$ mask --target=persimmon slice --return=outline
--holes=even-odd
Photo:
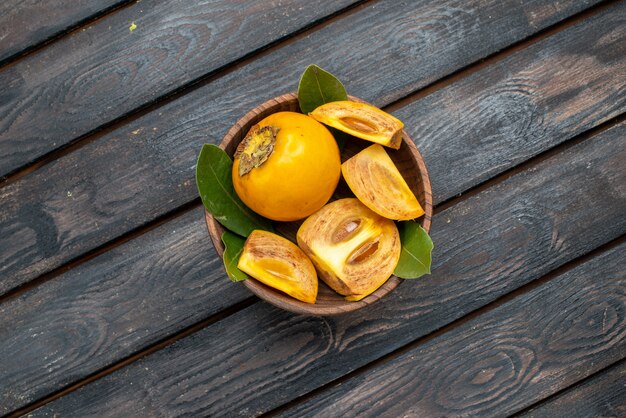
[[[318,290],[318,283],[315,268],[309,259],[298,246],[286,239],[271,232],[255,230],[248,236],[238,263],[238,268],[261,282],[306,303],[315,303]]]
[[[396,220],[407,220],[417,218],[424,214],[424,210],[387,153],[380,145],[375,144],[363,150],[342,164],[342,170],[343,176],[351,190],[360,201],[376,213],[386,218]]]
[[[363,139],[396,149],[400,148],[402,140],[402,131],[404,124],[399,120],[393,116],[371,105],[364,103],[348,101],[334,101],[320,106],[313,111],[309,115],[323,124],[330,126],[354,136]]]
[[[391,276],[399,260],[401,248],[399,235],[395,222],[384,218],[369,209],[355,198],[346,198],[329,203],[306,220],[299,229],[297,235],[297,243],[313,262],[322,280],[338,293],[345,296],[347,300],[359,300],[375,291]]]

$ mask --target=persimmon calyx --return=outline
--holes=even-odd
[[[274,126],[260,126],[257,124],[252,127],[246,136],[239,145],[235,153],[235,157],[240,159],[238,171],[239,176],[243,176],[248,173],[254,168],[260,167],[272,154],[276,140],[277,135],[280,129]]]

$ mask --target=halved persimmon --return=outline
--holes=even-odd
[[[384,145],[395,149],[399,149],[402,142],[402,130],[404,125],[400,120],[378,108],[365,103],[349,101],[335,101],[321,105],[308,115],[322,123],[359,138]]]
[[[400,258],[401,245],[398,230],[394,222],[373,212],[355,198],[347,198],[331,202],[305,220],[299,229],[297,235],[297,243],[313,262],[325,283],[348,300],[357,301],[377,290],[392,274]]]
[[[348,185],[357,198],[369,208],[378,214],[386,218],[396,220],[406,220],[418,218],[424,214],[424,210],[387,153],[380,145],[375,144],[363,150],[342,164],[342,173]]]
[[[263,283],[306,303],[315,303],[318,289],[318,283],[315,268],[309,259],[298,246],[286,239],[271,232],[255,230],[247,238],[237,266],[241,270]]]

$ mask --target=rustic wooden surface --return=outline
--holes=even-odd
[[[519,415],[519,418],[546,418],[561,416],[574,418],[585,417],[612,417],[616,418],[626,416],[626,362],[622,361],[618,364],[580,384],[572,386],[565,391]]]
[[[300,316],[277,310],[264,303],[257,303],[204,329],[149,357],[51,404],[48,410],[60,413],[77,409],[83,414],[90,414],[110,403],[134,404],[132,412],[163,410],[168,414],[189,413],[196,415],[226,413],[230,415],[265,412],[327,383],[457,319],[608,241],[626,233],[626,218],[622,217],[619,224],[608,225],[605,219],[619,219],[624,210],[624,174],[620,164],[626,156],[626,148],[618,155],[612,155],[615,140],[626,144],[626,123],[523,172],[436,215],[434,220],[433,239],[441,249],[435,259],[433,276],[418,284],[400,286],[382,303],[345,316],[321,319]],[[180,408],[175,399],[202,393],[202,398]],[[284,369],[295,370],[269,382],[259,377]],[[584,210],[580,210],[580,200],[594,196]],[[605,184],[613,193],[600,193],[597,184]],[[596,213],[603,209],[609,211],[600,220]],[[459,227],[467,224],[463,236],[459,237]],[[566,185],[558,179],[574,176]],[[103,394],[115,391],[114,400]],[[281,347],[286,338],[291,343]]]
[[[18,55],[27,53],[58,37],[87,22],[132,2],[128,0],[49,0],[45,1],[33,0],[4,0],[0,5],[0,65],[9,62]]]
[[[622,244],[464,324],[417,347],[410,347],[399,355],[353,376],[349,381],[334,386],[279,415],[292,417],[313,416],[319,417],[368,415],[373,416],[502,416],[535,402],[547,392],[557,391],[620,359],[626,350],[626,265],[623,261],[626,245]]]
[[[251,0],[233,2],[229,0],[188,2],[183,8],[177,1],[143,0],[81,30],[41,51],[18,62],[0,76],[0,84],[4,85],[0,124],[0,177],[32,160],[121,116],[201,78],[209,76],[226,65],[274,42],[281,38],[353,3],[349,0],[335,0],[331,2],[313,2],[302,0],[285,1],[279,8],[274,3]],[[137,29],[129,31],[133,21]]]
[[[0,219],[0,273],[10,277],[0,284],[0,293],[17,286],[158,217],[197,197],[193,169],[199,146],[206,142],[218,143],[229,128],[242,116],[241,107],[249,109],[268,99],[297,87],[297,75],[309,61],[338,70],[347,85],[355,84],[360,97],[381,106],[432,80],[434,73],[445,73],[484,55],[486,46],[460,37],[457,44],[450,44],[447,31],[436,31],[431,35],[438,45],[424,61],[428,64],[418,72],[412,71],[418,62],[398,61],[385,74],[385,83],[404,83],[403,90],[383,101],[380,83],[371,68],[379,68],[386,57],[374,64],[366,42],[358,42],[348,56],[332,57],[313,45],[333,43],[346,28],[351,31],[344,39],[363,39],[362,25],[389,26],[378,7],[364,9],[348,16],[350,24],[339,21],[245,66],[139,119],[87,144],[83,147],[0,189],[0,208],[6,215]],[[619,5],[601,15],[608,19],[617,20],[616,27],[605,28],[601,19],[588,32],[576,33],[584,22],[572,28],[572,42],[593,35],[593,29],[600,30],[594,38],[612,41],[623,50],[625,34],[619,19],[625,8]],[[616,83],[601,84],[596,89],[600,100],[613,91],[626,67],[624,55],[615,54]],[[624,108],[624,93],[622,88],[622,100],[617,102],[605,101],[609,108],[599,107],[600,119],[588,121],[590,127],[607,119]],[[435,60],[446,49],[468,55],[474,48],[479,50],[462,61],[451,64]],[[419,113],[404,114],[409,133],[418,141],[422,134],[412,126],[419,123]],[[410,34],[417,29],[408,24],[396,27],[398,37]],[[332,63],[339,60],[346,63],[362,62],[350,72]],[[576,44],[571,61],[585,52]],[[491,51],[501,47],[501,37],[495,37]],[[570,92],[573,96],[585,85],[574,84]],[[546,62],[554,77],[559,75],[551,62]],[[418,20],[417,24],[430,29],[430,23]],[[520,110],[531,113],[535,108],[519,106]],[[588,60],[589,71],[593,72],[591,65],[601,58]],[[355,77],[359,75],[370,82],[369,86]],[[565,77],[567,83],[576,83],[578,79]],[[471,164],[466,170],[484,170]],[[505,156],[497,161],[501,166],[508,160]],[[270,62],[286,63],[277,69]],[[262,86],[254,81],[260,77],[265,81]],[[488,11],[478,8],[479,18]],[[292,85],[285,86],[285,79],[293,79]],[[424,155],[430,170],[433,163]],[[572,123],[565,119],[561,129]],[[488,122],[482,122],[486,129],[492,128]],[[389,6],[393,13],[398,13],[397,8]],[[20,249],[13,244],[19,238]],[[437,172],[446,171],[447,163]],[[507,141],[510,133],[502,132]],[[573,75],[577,69],[569,67]],[[489,159],[485,165],[494,165]],[[523,118],[533,118],[526,113]]]
[[[3,105],[0,110],[0,177],[61,146],[188,85],[230,73],[224,66],[328,15],[357,2],[353,0],[335,0],[331,2],[290,0],[277,7],[272,2],[238,1],[193,2],[181,7],[178,1],[143,0],[62,40],[16,64],[0,75],[0,84],[5,86]],[[376,83],[377,94],[363,98],[391,99],[395,95],[404,95],[427,77],[431,80],[482,57],[589,6],[598,0],[564,0],[556,7],[546,7],[544,0],[532,0],[522,3],[512,0],[469,1],[447,0],[434,5],[431,1],[421,0],[401,3],[394,1],[378,2],[344,19],[336,19],[331,26],[321,31],[321,39],[299,42],[284,51],[290,55],[297,52],[305,62],[332,62],[343,78],[352,81],[356,91],[362,91],[363,84],[371,84],[371,77],[362,77],[355,69],[376,60],[380,72],[394,71],[398,61],[407,67],[399,79]],[[264,98],[269,98],[285,92],[283,83],[305,64],[293,58],[294,69],[286,68],[276,71],[282,57],[269,57],[261,71],[275,74],[269,80],[282,84],[282,90]],[[455,50],[443,59],[422,59],[429,55],[441,56],[443,50]],[[251,82],[239,84],[249,96]],[[128,29],[133,20],[138,28],[131,33]],[[372,33],[381,41],[371,46]],[[366,48],[360,48],[357,39],[364,39]],[[260,74],[257,68],[251,80],[257,80]],[[255,87],[270,93],[267,85]]]
[[[283,415],[288,416],[456,416],[460,415],[589,416],[624,415],[623,359],[626,353],[625,234],[626,230],[626,1],[440,1],[228,2],[122,1],[17,3],[11,0],[0,5],[0,59],[0,187],[0,415],[67,416]],[[437,206],[431,233],[436,246],[432,276],[404,284],[371,307],[337,318],[304,317],[275,309],[227,279],[209,242],[194,181],[194,165],[201,143],[218,143],[225,132],[247,110],[272,97],[296,89],[299,73],[311,62],[337,73],[352,93],[387,109],[402,119],[427,163]]]

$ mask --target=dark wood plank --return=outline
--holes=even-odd
[[[286,34],[293,20],[314,19],[313,12],[307,9],[268,7],[279,14],[268,20],[267,31],[252,14],[246,23],[227,33],[220,33],[212,15],[201,4],[180,18],[176,29],[161,17],[179,13],[180,5],[162,5],[150,11],[151,3],[145,1],[113,18],[100,22],[85,34],[81,33],[0,75],[0,84],[7,86],[5,106],[0,108],[0,177],[158,97],[223,65],[230,59],[259,45],[246,45],[246,40],[266,40],[266,32]],[[283,65],[284,58],[296,54],[301,60],[297,69],[277,69],[270,59],[265,69],[256,69],[256,73],[276,72],[272,80],[281,85],[277,92],[265,85],[256,88],[278,95],[285,92],[285,80],[296,80],[304,65],[313,62],[332,63],[347,75],[369,68],[371,77],[354,79],[369,84],[372,78],[377,79],[378,91],[370,96],[383,100],[389,100],[487,55],[600,1],[564,0],[556,7],[546,7],[542,0],[533,0],[521,3],[513,0],[468,1],[448,0],[444,2],[422,0],[405,5],[390,1],[377,4],[337,26],[346,31],[316,42],[305,41],[291,47],[287,55],[273,56]],[[332,54],[319,45],[344,45],[360,38],[364,45],[339,48]],[[128,22],[139,20],[140,29],[128,34]],[[396,74],[397,80],[387,77],[383,83],[378,76],[389,72]],[[232,7],[248,11],[257,9],[234,3]],[[220,16],[237,24],[239,16]],[[377,34],[378,43],[372,46],[372,32]],[[402,71],[393,67],[400,62],[406,65]],[[260,78],[252,77],[247,83],[254,84]],[[362,24],[368,24],[372,30],[364,31]],[[62,53],[68,50],[76,51],[71,56]],[[50,65],[61,70],[50,72]]]
[[[264,303],[257,303],[161,350],[51,403],[40,411],[51,414],[72,411],[79,415],[125,413],[129,414],[254,415],[265,412],[335,379],[464,315],[567,262],[626,232],[626,220],[623,216],[626,206],[626,174],[622,168],[626,152],[626,122],[541,163],[435,216],[433,239],[436,244],[434,274],[422,280],[403,284],[379,303],[350,315],[328,318],[316,318],[293,315]],[[604,298],[615,296],[608,291]]]
[[[119,5],[128,2],[128,0],[48,0],[44,2],[39,0],[5,0],[0,3],[0,62],[4,61],[11,57],[63,33],[80,22],[103,13]]]
[[[484,43],[477,42],[488,31],[507,34],[522,13],[500,13],[498,28],[484,15],[492,9],[480,7],[473,12],[478,29],[468,38],[450,38],[450,31],[432,29],[462,26],[467,13],[452,13],[448,25],[432,25],[437,13],[417,7],[416,12],[433,19],[395,19],[398,8],[367,8],[351,15],[238,70],[185,97],[101,138],[0,190],[0,264],[0,294],[56,267],[69,260],[196,197],[194,166],[200,144],[219,141],[222,135],[248,109],[280,92],[295,89],[298,74],[307,63],[314,61],[337,72],[353,92],[380,105],[488,51]],[[487,156],[500,146],[498,169],[503,170],[520,160],[505,151],[517,152],[521,148],[511,143],[529,141],[532,153],[551,146],[591,127],[624,110],[624,89],[616,96],[615,86],[620,85],[626,62],[624,48],[626,33],[621,17],[626,7],[622,2],[597,17],[547,39],[505,61],[518,71],[508,73],[498,66],[494,92],[500,91],[516,77],[533,77],[532,69],[541,68],[541,85],[529,96],[538,102],[515,108],[520,118],[531,118],[538,109],[589,94],[578,74],[595,74],[593,94],[580,101],[580,112],[561,115],[551,111],[542,120],[542,129],[509,131],[503,126],[499,136],[492,128],[495,111],[509,112],[505,102],[495,96],[492,102],[501,101],[503,107],[492,106],[474,127],[479,135],[488,135],[489,141],[479,141],[471,136],[472,151],[464,154]],[[435,30],[430,39],[437,47],[420,55],[389,63],[388,57],[377,50],[390,45],[371,47],[361,39],[390,29],[385,13],[404,25],[393,25],[396,40],[423,31]],[[449,181],[446,171],[448,163],[435,167],[446,152],[429,155],[429,138],[417,128],[421,113],[402,114],[412,136],[423,149],[426,160],[437,176],[435,191],[441,197],[437,187],[458,182],[469,185],[481,180],[485,164],[470,164],[460,173],[465,180]],[[449,123],[445,143],[459,141],[459,145],[450,147],[457,153],[467,139],[466,125]],[[460,82],[469,90],[489,86],[492,76],[488,67],[469,82]],[[338,39],[351,40],[349,52],[333,55],[316,46],[332,43]],[[440,126],[449,120],[439,103],[433,102],[429,112],[432,123]],[[491,48],[499,48],[503,38],[510,40],[526,32],[512,28],[513,35],[495,37],[489,44]],[[556,57],[578,63],[564,69],[554,65]],[[564,81],[563,90],[553,88],[550,80]],[[474,109],[482,103],[466,102],[465,107]],[[438,59],[447,52],[454,61]],[[556,134],[548,140],[539,133]],[[285,79],[292,80],[293,85],[285,86]],[[564,78],[559,71],[572,75]],[[600,71],[612,67],[614,72]],[[551,55],[541,54],[545,48]]]
[[[626,111],[626,5],[623,3],[591,23],[587,22],[560,34],[492,66],[487,69],[400,109],[395,113],[402,120],[409,121],[409,132],[426,158],[432,184],[434,200],[439,202],[470,188],[543,151]],[[459,181],[447,181],[451,175]],[[469,170],[473,175],[465,175]]]
[[[174,328],[163,328],[163,323],[154,322],[155,314],[149,314],[151,307],[160,311],[162,303],[159,301],[154,303],[146,302],[146,306],[137,307],[137,310],[125,311],[125,321],[131,321],[134,325],[124,332],[117,330],[125,341],[132,341],[123,346],[118,345],[116,341],[97,334],[82,340],[81,345],[67,350],[57,362],[60,366],[47,374],[47,378],[43,380],[37,377],[46,367],[47,361],[40,354],[45,351],[40,344],[36,351],[24,353],[22,360],[11,368],[7,366],[7,375],[5,379],[13,388],[17,388],[31,400],[57,389],[63,385],[92,373],[99,368],[116,361],[134,350],[139,350],[148,344],[166,336]],[[57,307],[56,312],[68,312],[77,317],[88,316],[92,312],[101,312],[103,322],[111,323],[111,328],[117,329],[120,315],[116,309],[106,310],[102,305],[106,300],[95,299],[85,304],[80,298],[81,293],[74,293],[73,287],[81,288],[81,283],[89,283],[104,294],[108,294],[107,284],[111,270],[122,271],[124,275],[141,276],[147,265],[162,265],[163,250],[154,250],[150,253],[143,253],[142,257],[130,264],[125,255],[137,251],[129,244],[125,244],[110,256],[102,256],[87,265],[96,267],[83,267],[91,272],[85,276],[82,269],[71,271],[12,302],[1,307],[0,324],[5,317],[7,322],[12,318],[22,324],[39,323],[45,318],[50,307]],[[205,245],[209,245],[199,212],[193,212],[197,218],[192,215],[185,215],[185,227],[161,227],[149,234],[147,238],[138,238],[136,246],[141,247],[152,248],[156,245],[151,243],[154,235],[175,236],[178,242],[186,242],[184,251],[176,252],[177,256],[167,262],[172,266],[167,268],[172,271],[181,271],[187,263],[194,264],[199,256],[198,251],[204,251],[204,247],[192,248],[197,242],[204,241]],[[203,294],[202,298],[193,298],[188,302],[177,301],[177,308],[188,312],[183,318],[179,318],[178,328],[182,328],[199,320],[206,313],[198,308],[203,305],[222,307],[226,305],[212,301],[225,299],[230,302],[241,300],[246,294],[223,278],[224,282],[213,294]],[[486,142],[479,148],[475,142],[463,135],[452,135],[447,142],[460,155],[464,154],[457,149],[465,146],[465,154],[477,152],[488,155],[505,147],[500,142],[507,144],[524,138],[503,136],[497,140]],[[438,184],[465,182],[469,176],[479,177],[482,171],[474,172],[470,166],[463,174],[453,170],[446,174],[437,163],[438,159],[432,158],[431,168],[445,174],[444,178],[437,179]],[[546,261],[545,256],[540,263],[533,260],[528,269],[542,268],[534,273],[539,274],[587,250],[582,241],[573,246],[573,252],[566,252],[561,259],[555,260],[547,267],[542,265]],[[32,336],[23,329],[11,327],[4,333],[0,333],[0,341],[4,341],[12,347],[18,342],[22,344]],[[161,277],[150,275],[143,278],[150,283],[133,281],[128,284],[139,288],[146,287],[150,289],[159,285],[160,280],[167,281],[162,286],[167,287],[170,279],[168,274]],[[115,288],[116,296],[125,301],[117,304],[124,307],[138,297],[135,289],[120,286]],[[55,335],[58,340],[63,341],[67,332],[62,323],[48,327],[48,335]],[[544,142],[546,147],[558,141],[551,136],[559,134],[554,128],[546,131],[545,137],[537,138],[533,136],[535,142]],[[508,147],[512,152],[506,157],[512,161],[518,161],[517,154],[528,152],[524,149],[512,145]],[[598,245],[613,236],[610,231],[604,231],[610,235],[601,235],[598,241],[594,241],[589,245]],[[438,195],[442,199],[448,199],[456,190],[448,188]],[[593,215],[592,209],[601,210],[602,206],[593,206],[590,211],[580,215],[582,220]],[[543,90],[537,90],[534,96],[538,103],[549,100],[541,96]],[[217,262],[211,261],[213,268],[218,270],[212,274],[221,274],[221,268]],[[32,372],[23,374],[22,364],[29,364]],[[604,105],[600,104],[594,107],[588,103],[588,109],[595,108],[601,114]],[[605,203],[616,210],[621,207],[612,201]],[[229,292],[231,287],[238,292],[236,297],[224,292]],[[436,237],[444,237],[452,231],[447,229]],[[179,285],[186,287],[187,279],[183,276]],[[594,220],[601,226],[608,217]],[[99,266],[120,265],[119,270],[112,267],[108,269]],[[543,81],[545,85],[550,85],[550,79],[545,75]],[[557,49],[550,49],[551,53],[565,55]],[[491,74],[487,72],[477,80],[482,81]],[[92,354],[94,347],[100,347],[97,355]],[[10,349],[0,343],[0,351]],[[493,118],[493,112],[488,112],[484,117]],[[525,66],[518,64],[520,73],[524,71]],[[496,81],[500,84],[506,84],[508,79]],[[517,78],[517,73],[511,72],[510,77]],[[514,63],[524,62],[519,58],[515,58]],[[556,74],[561,77],[561,71],[556,67]],[[462,141],[456,145],[454,138],[458,138]],[[474,257],[485,257],[483,255],[472,253]],[[576,83],[576,77],[570,77],[571,82]],[[436,113],[431,111],[429,118],[433,118]],[[548,118],[544,124],[552,126]],[[75,296],[71,298],[61,296],[65,294]],[[534,60],[528,66],[537,66]],[[436,100],[432,106],[441,106]],[[440,114],[442,119],[446,119],[446,114]],[[12,403],[15,407],[24,403]],[[459,224],[453,223],[452,227],[457,228]],[[147,301],[153,296],[146,294]],[[419,135],[424,140],[430,137]],[[442,159],[443,163],[447,165],[447,159]],[[497,87],[489,90],[498,92]],[[463,278],[456,273],[453,277]],[[583,129],[584,125],[579,124],[579,129]],[[602,96],[596,100],[605,100]],[[449,226],[439,221],[444,227]],[[188,280],[195,280],[193,275]],[[183,187],[194,187],[188,184]],[[419,102],[409,106],[417,106]],[[596,121],[603,117],[597,116]],[[144,239],[149,240],[144,245]],[[435,224],[435,231],[439,228]],[[566,39],[569,34],[564,34]]]
[[[48,380],[44,382],[39,386],[28,380],[12,382],[12,385],[31,389],[33,393],[42,393],[69,381],[61,376],[66,373],[66,369],[71,368],[76,374],[71,376],[77,378],[81,375],[86,375],[92,372],[102,365],[114,361],[130,351],[131,347],[126,347],[129,351],[121,351],[113,345],[107,349],[101,349],[102,355],[86,359],[77,354],[78,361],[68,363],[66,367],[54,370],[54,376],[50,375]],[[134,330],[146,328],[150,328],[155,335],[148,333],[139,338],[134,335],[134,331],[129,331],[125,338],[134,341],[132,350],[140,349],[147,342],[153,341],[168,334],[159,331],[159,324],[142,324],[145,306],[139,311],[133,314],[139,317]],[[52,306],[59,303],[56,299],[64,292],[60,287],[58,291],[48,293],[44,291],[38,292],[36,299],[26,298],[21,303],[46,306]],[[97,311],[101,309],[98,305],[82,304],[74,299],[65,301],[64,309],[72,310],[76,316],[86,315],[93,310]],[[46,315],[40,310],[35,309],[28,311],[23,320],[25,323],[35,321],[37,317]],[[34,356],[28,361],[24,360],[24,364],[31,364],[34,370],[45,366]],[[73,281],[78,279],[71,273],[63,276],[64,286],[72,286]],[[102,280],[106,281],[108,277],[91,274],[90,278],[94,283]],[[117,314],[114,310],[106,314],[111,316],[105,320],[115,323]],[[106,260],[113,264],[121,263],[125,267],[125,262],[114,257]],[[146,263],[155,262],[161,258],[161,254],[157,252],[155,258],[147,258]],[[49,332],[63,335],[66,331],[62,329],[54,328]],[[9,341],[13,338],[20,339],[15,334],[7,335],[4,340]],[[6,311],[8,316],[14,316],[19,309]],[[194,305],[188,306],[188,311],[193,313],[198,308]],[[190,314],[189,321],[198,320],[197,316]],[[193,322],[181,321],[180,328]],[[452,183],[460,180],[450,176],[448,180]],[[223,297],[219,291],[214,295],[217,299]],[[134,268],[130,271],[142,271],[143,267]],[[94,338],[91,343],[98,344],[98,338]],[[132,298],[134,294],[130,289],[127,292]],[[40,302],[43,298],[47,301],[45,304]],[[207,298],[207,304],[211,304],[211,300]],[[87,340],[83,340],[83,344],[87,344]],[[71,293],[70,288],[66,291]],[[127,313],[129,316],[134,313]],[[192,256],[197,253],[192,252]],[[181,264],[185,262],[181,260]]]
[[[198,208],[180,217],[98,257],[23,295],[0,306],[0,416],[21,407],[58,388],[81,379],[103,367],[186,327],[198,322],[223,309],[250,296],[243,286],[233,285],[224,275],[221,263],[207,239],[202,210]]]
[[[249,0],[195,1],[191,2],[143,0],[116,13],[26,58],[0,73],[0,84],[3,88],[0,104],[0,177],[56,148],[130,111],[206,74],[210,73],[255,50],[261,48],[351,4],[357,0],[336,0],[332,2],[289,0],[279,4]],[[138,26],[133,32],[129,30],[132,21]]]
[[[412,416],[427,417],[452,416],[506,416],[568,386],[623,357],[626,347],[626,265],[624,259],[626,243],[615,248],[467,323],[424,344],[418,346],[339,385],[335,385],[280,415],[286,417],[317,417],[340,416],[384,417]],[[565,414],[560,410],[555,416],[570,417],[591,415]]]
[[[557,396],[543,403],[516,417],[521,418],[549,418],[558,417],[577,418],[596,417],[617,418],[626,416],[626,362],[622,362],[580,384],[573,386]]]

